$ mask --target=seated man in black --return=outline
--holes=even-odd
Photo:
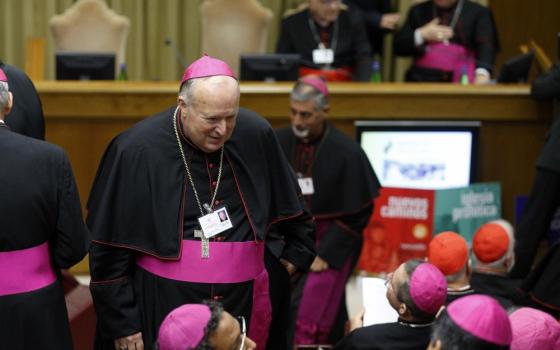
[[[276,50],[277,53],[296,53],[302,56],[302,67],[300,71],[300,76],[312,74],[320,75],[330,81],[369,81],[372,69],[371,49],[367,37],[362,16],[358,12],[350,14],[340,0],[309,0],[309,6],[283,19]]]
[[[445,276],[447,283],[447,296],[446,305],[459,298],[476,293],[470,284],[470,279],[472,274],[472,270],[468,252],[468,245],[465,239],[457,233],[451,231],[447,231],[438,234],[430,241],[428,249],[428,261],[436,266]]]
[[[496,28],[491,11],[487,8],[468,0],[430,0],[413,6],[408,13],[406,21],[401,30],[396,34],[394,42],[394,51],[397,56],[414,56],[414,63],[405,76],[407,81],[465,82],[484,83],[489,81],[494,64],[495,56],[499,46]]]
[[[453,350],[457,349],[466,350],[509,350],[512,339],[512,328],[507,313],[493,298],[482,295],[470,295],[459,299],[451,303],[438,318],[432,330],[432,339],[427,350]]]
[[[161,324],[158,334],[158,340],[155,349],[162,350],[191,349],[239,349],[243,350],[256,349],[256,343],[246,336],[247,326],[244,318],[240,317],[236,319],[229,313],[223,309],[223,306],[219,302],[211,301],[206,301],[202,304],[185,304],[175,309],[168,314]]]
[[[424,350],[428,346],[430,339],[431,326],[437,313],[445,302],[446,296],[446,282],[442,273],[432,264],[419,260],[414,259],[401,264],[398,269],[388,276],[387,285],[387,298],[392,307],[398,312],[399,317],[398,322],[373,325],[355,329],[334,347],[339,350],[346,349],[369,349],[373,350],[380,349],[413,349]],[[359,324],[352,327],[360,327]]]
[[[506,220],[495,220],[482,225],[475,233],[473,237],[472,248],[474,267],[470,282],[473,288],[477,293],[492,296],[506,309],[514,305],[523,305],[524,303],[521,293],[517,290],[522,281],[509,278],[508,274],[514,263],[514,249],[515,241],[512,227]]]

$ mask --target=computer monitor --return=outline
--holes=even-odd
[[[115,53],[110,53],[56,52],[56,80],[115,80]]]
[[[388,187],[423,189],[441,189],[461,187],[469,185],[475,179],[478,132],[481,122],[421,121],[355,121],[358,141],[368,157],[382,185]]]
[[[299,70],[301,55],[297,54],[242,54],[240,57],[240,79],[243,81],[296,81],[299,76]]]
[[[528,79],[529,73],[534,57],[534,52],[531,51],[525,54],[522,54],[509,59],[503,64],[497,79],[497,83],[525,83]]]

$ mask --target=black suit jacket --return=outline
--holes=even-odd
[[[387,31],[380,28],[381,19],[384,14],[392,12],[391,0],[345,0],[344,2],[349,5],[351,10],[361,11],[363,15],[367,34],[372,51],[375,54],[382,54],[383,50],[383,39],[384,35]]]

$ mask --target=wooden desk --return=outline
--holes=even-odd
[[[479,151],[480,167],[478,179],[482,181],[498,181],[502,182],[504,217],[513,220],[514,210],[513,203],[514,195],[528,193],[534,174],[534,163],[543,143],[552,113],[551,104],[534,101],[529,95],[529,87],[525,85],[505,86],[468,86],[433,84],[394,84],[340,83],[330,85],[330,120],[338,127],[349,135],[354,136],[353,122],[358,119],[457,120],[482,120]],[[74,169],[83,204],[87,198],[101,156],[112,137],[139,120],[175,104],[178,87],[177,82],[65,82],[45,81],[36,83],[42,101],[46,119],[47,140],[60,145],[68,152]],[[287,125],[288,106],[291,83],[242,83],[241,88],[241,106],[254,110],[268,119],[275,127]]]

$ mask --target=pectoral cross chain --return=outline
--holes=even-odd
[[[202,230],[194,230],[194,237],[196,238],[200,238],[201,240],[201,258],[206,259],[210,258],[209,257],[209,241],[204,235]]]

